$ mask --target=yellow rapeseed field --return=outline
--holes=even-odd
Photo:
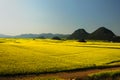
[[[120,43],[101,42],[93,41],[89,41],[85,43],[81,43],[74,40],[60,40],[42,39],[34,39],[36,40],[30,39],[21,39],[5,38],[1,38],[0,41],[0,75],[5,75],[32,74],[36,74],[49,72],[53,72],[67,70],[77,69],[81,69],[99,66],[104,66],[119,65],[120,63]]]

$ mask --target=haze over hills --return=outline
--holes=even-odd
[[[0,37],[4,38],[7,37],[11,37],[13,36],[2,34],[0,34]]]
[[[0,38],[13,38],[11,37],[16,38],[38,38],[42,37],[47,38],[51,38],[55,36],[57,36],[61,38],[64,38],[69,36],[69,34],[59,34],[47,33],[35,34],[29,33],[31,34],[22,34],[13,36],[9,35],[0,34]]]
[[[20,38],[41,38],[42,37],[47,38],[51,38],[55,36],[57,36],[61,38],[68,37],[68,34],[57,34],[47,33],[44,33],[40,34],[23,34],[15,36],[13,37]]]

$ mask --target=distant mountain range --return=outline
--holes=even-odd
[[[1,34],[0,35],[1,38],[11,37],[13,36]]]
[[[88,33],[86,30],[82,29],[75,30],[72,34],[55,34],[49,33],[35,34],[24,34],[13,36],[6,35],[2,34],[0,34],[0,37],[4,38],[8,37],[19,38],[52,38],[56,36],[60,38],[71,39],[75,39],[79,40],[82,39],[97,40],[102,40],[109,41],[120,42],[120,36],[116,36],[112,31],[104,27],[101,27],[99,28],[93,32],[92,33]]]
[[[57,34],[47,33],[44,33],[40,34],[24,34],[13,36],[1,34],[0,35],[1,38],[5,38],[9,37],[7,38],[11,37],[12,39],[12,37],[17,38],[41,38],[42,37],[47,38],[51,38],[57,36],[61,38],[65,38],[69,36],[69,34]]]

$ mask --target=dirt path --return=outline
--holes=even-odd
[[[81,79],[87,76],[88,74],[95,73],[103,71],[117,70],[120,70],[120,67],[113,67],[113,68],[99,69],[93,69],[89,70],[77,71],[65,72],[51,73],[44,74],[34,75],[28,75],[22,76],[8,77],[0,77],[0,80],[34,80],[34,79],[38,80],[38,78],[44,77],[42,78],[49,77],[47,78],[51,77],[49,78],[53,77],[51,78],[55,77],[60,78],[64,80],[74,80],[76,78],[80,78]]]

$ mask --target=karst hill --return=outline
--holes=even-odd
[[[75,31],[67,38],[70,39],[86,39],[88,37],[89,33],[88,33],[83,29],[79,29]]]
[[[79,29],[73,32],[68,38],[69,39],[83,39],[96,40],[102,40],[109,41],[120,42],[120,37],[116,36],[112,31],[104,27],[101,27],[99,28],[93,32],[91,33],[86,32],[84,29]]]

